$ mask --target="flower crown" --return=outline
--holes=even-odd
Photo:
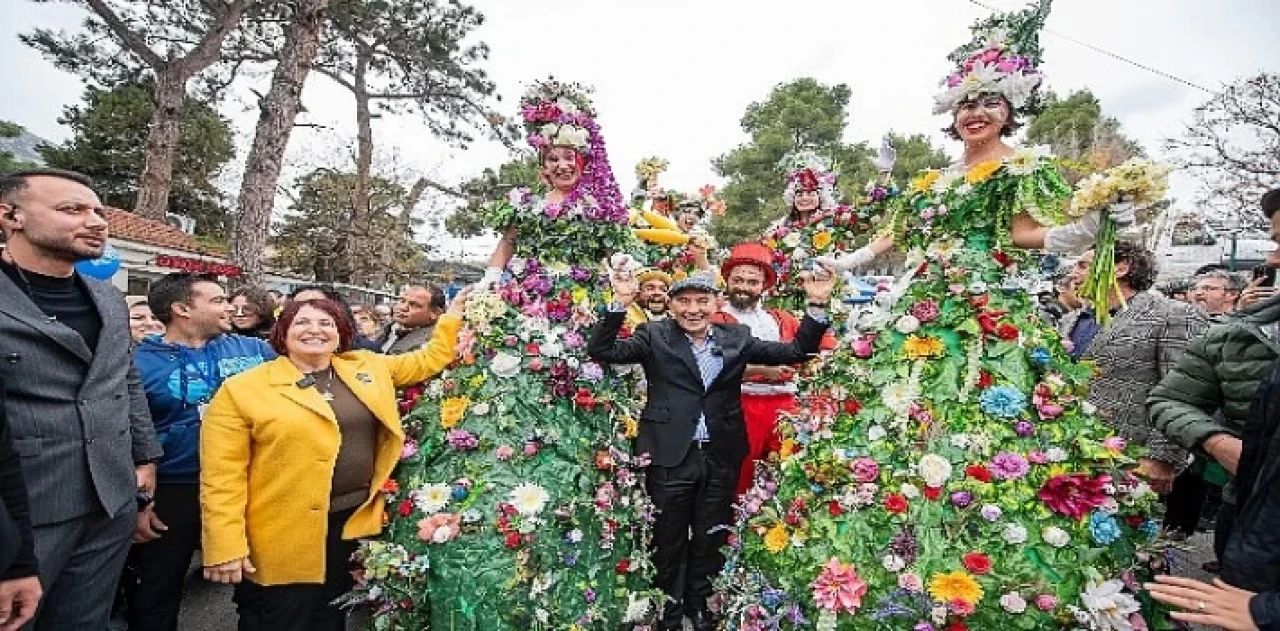
[[[835,189],[837,181],[837,174],[828,161],[811,150],[801,150],[787,155],[777,165],[786,172],[786,188],[784,192],[784,201],[788,207],[793,207],[795,196],[799,191],[818,191],[821,198],[821,209],[835,208]]]
[[[521,116],[527,133],[527,142],[538,151],[551,146],[566,146],[581,150],[587,149],[590,143],[590,124],[596,115],[591,102],[587,95],[589,89],[577,84],[566,84],[551,79],[533,84],[520,99]]]
[[[1043,54],[1039,44],[1039,35],[1049,11],[1051,0],[1039,0],[1034,4],[1020,12],[996,14],[971,27],[975,39],[954,51],[948,58],[957,64],[957,69],[940,83],[946,88],[935,99],[934,114],[941,114],[953,111],[962,103],[985,94],[995,94],[1005,97],[1016,112],[1032,115],[1039,110],[1037,90],[1042,83],[1044,77],[1036,68]]]

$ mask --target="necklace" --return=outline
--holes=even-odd
[[[315,382],[315,387],[325,401],[331,402],[335,399],[332,393],[332,386],[336,378],[332,366],[323,372],[309,374]]]

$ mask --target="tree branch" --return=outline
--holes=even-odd
[[[127,50],[140,57],[149,67],[159,70],[166,62],[148,46],[144,40],[129,28],[119,16],[108,6],[104,0],[85,0],[91,9],[102,19],[104,23],[121,41]]]

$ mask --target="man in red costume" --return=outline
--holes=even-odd
[[[743,243],[733,248],[720,269],[725,283],[727,301],[713,318],[714,322],[743,324],[749,327],[754,337],[770,342],[791,342],[801,324],[796,317],[783,310],[762,307],[761,295],[775,285],[777,278],[771,263],[772,255],[768,248],[758,243]],[[777,420],[779,413],[796,409],[795,370],[789,366],[764,366],[748,365],[744,376],[741,401],[745,422],[749,450],[742,468],[737,491],[740,495],[750,487],[756,461],[766,458],[767,454],[777,449]],[[820,347],[825,350],[834,347],[835,339],[828,333]]]

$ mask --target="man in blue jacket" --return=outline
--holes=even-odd
[[[225,289],[211,276],[174,272],[157,281],[149,292],[148,303],[155,316],[166,325],[165,335],[145,338],[135,351],[135,363],[142,380],[155,427],[164,452],[157,469],[157,488],[153,503],[141,509],[125,586],[130,631],[175,631],[177,627],[186,572],[200,541],[199,470],[199,437],[202,414],[223,380],[276,357],[264,340],[231,334],[231,307]]]

